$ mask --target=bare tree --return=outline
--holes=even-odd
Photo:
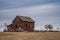
[[[7,23],[4,23],[5,26],[7,26]]]
[[[46,28],[48,32],[49,31],[54,28],[53,27],[51,24],[47,24],[49,25],[45,25],[45,30]]]
[[[60,28],[59,27],[55,28],[58,30],[56,31],[60,31]]]
[[[5,33],[7,30],[7,23],[4,23],[5,28],[4,31]]]

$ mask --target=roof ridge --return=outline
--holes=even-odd
[[[35,22],[31,17],[25,16],[17,16],[19,17],[23,20],[25,21],[34,22]]]
[[[16,15],[19,17],[30,17],[28,16],[24,16]]]

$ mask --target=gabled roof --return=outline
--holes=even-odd
[[[17,16],[24,21],[31,22],[35,22],[32,18],[25,16]]]

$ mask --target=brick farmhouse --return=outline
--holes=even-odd
[[[16,16],[16,17],[12,22],[12,24],[8,25],[7,26],[7,30],[3,30],[6,31],[13,32],[26,31],[34,31],[34,26],[35,22],[32,18],[24,16]]]

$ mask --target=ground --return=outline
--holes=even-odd
[[[0,32],[0,40],[60,40],[60,32]]]

